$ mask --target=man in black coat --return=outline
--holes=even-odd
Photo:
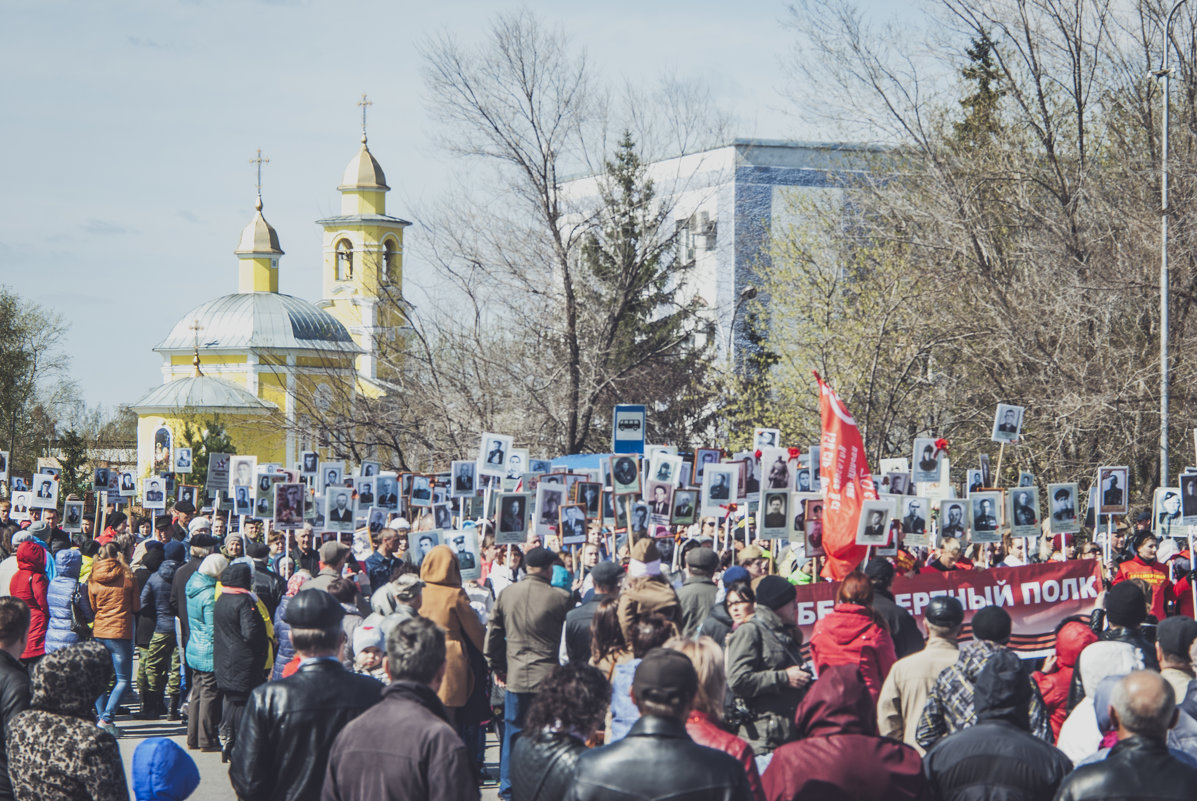
[[[886,621],[894,643],[895,655],[899,659],[922,650],[925,642],[914,619],[908,611],[897,605],[890,589],[895,573],[895,568],[889,560],[883,557],[873,557],[867,565],[865,571],[874,589],[873,609]]]
[[[1064,781],[1056,798],[1062,801],[1088,801],[1092,799],[1130,798],[1150,798],[1156,801],[1191,799],[1197,783],[1197,770],[1173,756],[1166,743],[1168,731],[1178,720],[1174,693],[1166,680],[1154,671],[1135,671],[1121,679],[1110,697],[1110,718],[1117,731],[1118,742],[1112,747],[1104,760],[1081,766]]]
[[[8,735],[10,725],[17,714],[29,708],[31,697],[31,680],[27,669],[19,659],[26,646],[30,619],[30,610],[24,602],[14,597],[1,597],[0,602],[0,734]],[[8,801],[14,798],[8,767],[9,762],[4,737],[0,737],[0,800]]]
[[[291,598],[284,613],[301,666],[289,677],[257,687],[251,694],[239,727],[229,777],[240,801],[265,801],[269,799],[318,799],[333,743],[345,725],[379,701],[384,686],[375,678],[346,671],[337,657],[345,638],[342,626],[343,608],[328,592],[319,589],[300,592]],[[409,736],[405,730],[400,739]]]
[[[573,785],[566,799],[570,801],[603,801],[632,798],[666,798],[729,801],[752,798],[745,772],[738,760],[723,752],[697,745],[686,733],[685,723],[698,688],[698,677],[690,660],[679,651],[658,647],[648,652],[637,667],[630,694],[641,715],[624,739],[607,746],[592,750],[579,757]]]
[[[251,691],[265,681],[265,667],[269,643],[265,623],[251,594],[252,572],[248,564],[238,562],[227,566],[220,577],[222,590],[215,604],[213,614],[213,660],[216,683],[223,693],[220,733],[225,760],[234,752],[241,720]]]
[[[1003,798],[1012,801],[1035,801],[1052,798],[1061,783],[1071,770],[1071,761],[1059,750],[1030,733],[1030,725],[1027,713],[1032,688],[1019,657],[1009,650],[995,652],[977,677],[973,700],[978,723],[953,733],[935,744],[923,759],[923,769],[933,798],[952,799],[986,797],[993,788],[1001,788]]]
[[[613,562],[599,562],[591,571],[594,587],[594,594],[590,600],[571,610],[566,614],[563,632],[563,649],[567,658],[564,662],[587,664],[591,656],[591,622],[601,602],[617,598],[624,571],[621,566]]]
[[[269,565],[270,549],[267,544],[260,542],[249,542],[247,548],[247,555],[254,561],[253,591],[265,605],[272,620],[282,598],[286,592],[286,581],[279,575],[271,571]]]

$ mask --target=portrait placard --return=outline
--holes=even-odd
[[[1020,435],[1024,412],[1024,407],[1006,404],[998,404],[996,409],[991,438],[993,442],[1004,443],[1018,443]]]
[[[928,547],[930,543],[930,536],[927,524],[927,518],[928,500],[917,496],[904,496],[901,500],[901,516],[902,540],[903,544],[912,547]]]
[[[385,527],[388,515],[386,510],[377,506],[371,506],[366,512],[365,517],[367,530],[371,535],[375,535]]]
[[[1179,476],[1178,481],[1181,497],[1181,524],[1190,526],[1197,525],[1197,473],[1184,473]]]
[[[637,457],[633,455],[614,455],[612,459],[612,468],[611,473],[615,494],[640,494],[641,490],[639,475],[639,462]]]
[[[409,537],[412,541],[411,553],[415,566],[420,566],[430,551],[442,543],[443,531],[436,529],[410,533]]]
[[[790,491],[786,489],[764,489],[762,493],[762,497],[758,514],[758,537],[765,539],[790,539]]]
[[[443,532],[445,544],[452,548],[457,556],[458,564],[462,580],[480,580],[482,576],[481,559],[477,531],[475,527],[458,530],[451,530]]]
[[[489,433],[483,433],[480,438],[479,454],[476,461],[478,474],[502,477],[506,475],[508,460],[508,455],[512,447],[512,440],[511,436]]]
[[[708,464],[703,477],[701,514],[708,515],[720,516],[722,511],[720,507],[728,505],[736,499],[740,469],[738,464]]]
[[[319,454],[315,451],[303,451],[299,462],[300,468],[300,472],[304,475],[313,476],[317,475],[319,467]]]
[[[698,505],[698,491],[691,489],[679,489],[674,491],[670,522],[674,525],[692,525],[696,522]]]
[[[1032,486],[1025,487],[1021,486],[1007,493],[1007,519],[1010,524],[1012,537],[1022,538],[1037,537],[1041,535],[1041,523],[1040,508],[1037,488]]]
[[[791,541],[801,542],[804,555],[809,558],[825,555],[825,550],[822,544],[823,526],[823,515],[824,501],[820,495],[816,493],[809,494],[801,493],[795,495],[802,507],[802,519],[801,536],[792,538]]]
[[[763,490],[787,490],[793,488],[795,479],[791,472],[797,468],[797,461],[791,461],[787,450],[779,448],[762,449],[760,461]]]
[[[522,545],[527,538],[529,517],[529,511],[531,496],[526,493],[501,493],[496,496],[496,543]]]
[[[646,488],[645,499],[649,506],[652,518],[658,522],[668,522],[672,511],[672,503],[674,487],[671,483],[659,481],[649,481]]]
[[[1126,515],[1129,509],[1128,504],[1129,466],[1101,466],[1098,471],[1098,483],[1100,490],[1100,501],[1099,512],[1104,515]]]
[[[543,459],[534,459],[530,458],[528,461],[528,472],[536,474],[546,474],[552,471],[552,465],[551,460]]]
[[[981,469],[968,469],[966,472],[966,479],[965,496],[982,490],[984,486],[983,475]]]
[[[326,492],[328,489],[336,487],[344,487],[345,466],[343,461],[336,461],[334,462],[321,462],[319,465],[319,476],[320,480],[318,490],[322,493]]]
[[[921,437],[914,439],[911,463],[913,467],[911,474],[912,480],[916,483],[929,483],[938,482],[941,477],[941,460],[944,452],[936,450],[934,439]]]
[[[585,508],[587,519],[599,519],[602,515],[601,503],[602,487],[600,483],[592,481],[583,481],[574,485],[573,496],[573,501],[580,504]]]
[[[48,473],[38,473],[33,478],[31,508],[39,508],[44,509],[57,508],[57,504],[59,488],[59,482],[57,477]]]
[[[649,533],[650,516],[648,504],[638,500],[632,504],[631,519],[628,527],[632,534],[638,536],[643,536]]]
[[[230,484],[230,469],[231,455],[224,453],[211,453],[209,457],[207,475],[205,481],[205,491],[210,495],[218,491],[226,495]]]
[[[374,477],[378,475],[380,471],[380,464],[375,461],[363,461],[360,466],[359,476],[364,477]]]
[[[1181,529],[1182,524],[1181,513],[1181,490],[1177,487],[1162,487],[1156,489],[1153,495],[1152,531],[1158,537],[1182,536]]]
[[[227,488],[222,488],[232,492],[235,487],[252,487],[257,469],[257,456],[235,455],[230,458],[229,481]]]
[[[84,501],[65,501],[64,504],[62,527],[63,531],[70,533],[82,532],[82,524],[84,512]]]
[[[564,484],[539,483],[536,492],[536,520],[535,533],[542,537],[548,536],[554,532],[559,522],[559,510],[566,502],[567,490]]]
[[[1054,534],[1076,533],[1080,531],[1080,522],[1076,511],[1079,492],[1077,483],[1055,483],[1047,485],[1047,495],[1050,508],[1049,533]]]
[[[451,497],[456,498],[473,496],[477,492],[476,472],[477,464],[472,461],[459,460],[451,462],[451,478],[452,488]]]
[[[0,451],[0,482],[8,483],[9,478],[10,451]]]
[[[1019,474],[1018,486],[1023,487],[1030,487],[1035,486],[1035,478],[1034,474],[1028,471],[1020,471]]]
[[[243,486],[239,485],[232,488],[233,513],[238,516],[251,516],[253,512],[254,500],[254,486]]]
[[[680,475],[683,458],[664,450],[659,450],[649,459],[650,466],[648,476],[649,481],[667,484],[671,487],[677,486],[680,482]]]
[[[173,472],[178,473],[190,473],[192,470],[192,448],[177,447],[174,451],[173,456]]]
[[[110,469],[107,467],[95,467],[93,473],[93,491],[107,490],[109,485],[109,477]]]
[[[287,474],[282,472],[258,473],[255,497],[254,516],[262,520],[272,520],[275,516],[275,494],[272,488],[278,484],[284,483],[287,479]]]
[[[194,505],[197,510],[203,505],[200,493],[201,488],[195,485],[179,484],[176,489],[176,503],[188,502]]]
[[[399,507],[398,480],[396,474],[384,472],[379,474],[376,480],[376,505],[390,512],[397,512]]]
[[[166,506],[166,501],[165,482],[159,477],[150,477],[143,480],[143,499],[142,506],[148,510],[164,510]]]
[[[370,508],[376,505],[376,485],[377,479],[376,475],[364,476],[354,478],[355,504],[355,519],[363,519],[367,517]]]
[[[580,504],[564,504],[559,509],[558,529],[562,546],[579,545],[585,543],[587,528],[587,520],[585,508]]]
[[[975,543],[1001,542],[1000,525],[1001,527],[1002,493],[991,491],[971,493],[968,498],[969,512],[969,526],[971,531],[970,542]]]
[[[755,428],[753,436],[754,450],[762,450],[781,447],[780,430],[775,428]]]
[[[273,485],[274,495],[274,527],[283,530],[294,530],[302,527],[304,520],[305,502],[307,491],[304,483],[297,482],[293,483],[280,483]]]
[[[701,448],[696,450],[695,455],[695,465],[691,482],[693,486],[700,487],[703,479],[704,469],[708,464],[717,464],[721,461],[722,451],[718,449],[711,449]]]
[[[431,508],[434,524],[437,528],[452,528],[453,524],[452,519],[452,512],[450,506],[446,503],[434,503]]]
[[[12,505],[10,515],[14,520],[21,521],[26,521],[30,519],[29,512],[31,505],[31,500],[32,493],[27,490],[20,490],[11,493],[11,497]]]
[[[889,540],[890,522],[895,517],[895,507],[892,499],[878,499],[876,500],[864,500],[861,505],[860,517],[858,523],[856,545],[878,548],[886,546]]]
[[[324,530],[335,532],[354,532],[354,511],[351,490],[342,486],[338,487],[334,486],[325,490],[325,515]]]
[[[509,448],[507,459],[505,478],[518,480],[526,471],[529,463],[529,449],[525,448],[513,448]]]
[[[429,508],[432,504],[432,477],[428,475],[417,474],[412,476],[411,483],[411,492],[409,500],[409,505],[413,508]]]

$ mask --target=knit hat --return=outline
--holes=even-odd
[[[755,591],[756,603],[772,610],[780,609],[795,600],[796,594],[796,587],[778,575],[769,575],[762,578],[758,584]]]
[[[118,511],[113,513],[107,517],[107,527],[115,530],[121,526],[128,519],[126,514]]]
[[[132,782],[135,801],[181,801],[191,795],[200,783],[200,776],[196,764],[183,748],[167,738],[157,737],[144,740],[135,749],[132,765]]]
[[[371,646],[385,651],[385,636],[380,626],[380,616],[372,615],[356,628],[353,635],[352,647],[355,654],[363,651]]]
[[[892,563],[887,559],[883,557],[873,557],[866,566],[864,572],[871,582],[883,584],[887,584],[892,579],[895,574],[895,569]]]
[[[31,523],[25,530],[32,537],[45,541],[50,534],[51,528],[48,522],[44,520],[38,520]]]
[[[973,635],[978,639],[1001,644],[1006,643],[1010,639],[1012,625],[1011,616],[1003,609],[996,606],[987,606],[978,611],[972,620]]]
[[[1197,637],[1197,621],[1187,616],[1178,615],[1166,618],[1158,624],[1156,634],[1156,641],[1162,651],[1166,654],[1182,657],[1188,663],[1190,648]]]
[[[217,553],[208,556],[203,559],[199,565],[198,572],[206,576],[219,580],[221,576],[229,564],[227,558],[221,554]]]
[[[231,564],[221,573],[220,582],[226,586],[250,590],[252,583],[252,572],[250,566],[242,562],[238,561]]]
[[[188,533],[193,536],[198,532],[211,530],[212,524],[211,520],[206,517],[199,516],[192,519],[188,525]]]
[[[164,557],[167,560],[172,560],[178,562],[183,562],[186,557],[186,548],[181,541],[172,540],[163,545]]]
[[[1146,619],[1146,600],[1141,590],[1133,582],[1123,581],[1112,586],[1106,594],[1104,604],[1110,625],[1121,627],[1136,627]]]
[[[725,588],[737,582],[751,580],[751,576],[745,568],[738,566],[732,566],[724,571],[721,578],[721,583]]]

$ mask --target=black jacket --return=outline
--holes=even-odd
[[[725,646],[726,637],[731,631],[733,622],[723,603],[717,603],[712,606],[710,613],[702,623],[699,629],[699,634],[712,637],[721,648]]]
[[[189,621],[187,613],[187,600],[185,590],[188,581],[197,571],[203,559],[194,557],[182,564],[175,572],[170,600],[172,614],[179,620],[182,644],[184,649],[189,639]]]
[[[736,759],[726,753],[698,745],[690,739],[682,722],[672,719],[645,715],[635,723],[625,738],[613,744],[587,752],[579,756],[573,784],[567,797],[570,801],[632,801],[636,799],[668,798],[672,801],[751,801],[752,797],[744,769]]]
[[[302,666],[291,676],[259,687],[251,693],[236,739],[229,776],[238,797],[244,801],[314,801],[319,798],[329,756],[334,740],[347,723],[378,702],[384,686],[373,677],[348,673],[336,659],[320,659]]]
[[[165,560],[158,569],[150,576],[142,589],[140,599],[142,609],[154,612],[153,634],[174,633],[174,614],[171,604],[173,596],[173,581],[180,564],[173,560]]]
[[[286,580],[276,573],[270,571],[266,560],[254,560],[255,570],[253,580],[253,591],[266,606],[272,621],[279,604],[286,591]]]
[[[582,664],[588,663],[591,656],[591,622],[601,602],[617,597],[615,595],[595,594],[589,601],[569,611],[565,617],[564,632],[565,647],[569,661]]]
[[[572,783],[578,758],[588,750],[583,742],[570,734],[542,732],[525,732],[517,737],[512,753],[510,770],[511,778],[512,801],[557,801],[564,797]]]
[[[213,615],[214,672],[217,686],[226,691],[248,693],[264,681],[268,642],[265,623],[250,595],[229,593],[226,589],[216,600]]]
[[[0,651],[0,799],[7,801],[14,798],[8,768],[8,758],[5,744],[10,728],[10,724],[17,714],[29,708],[31,699],[31,682],[29,673],[22,663],[5,651]]]
[[[922,650],[926,644],[914,619],[909,612],[895,603],[892,594],[885,591],[878,590],[874,592],[873,609],[885,620],[892,638],[896,657],[899,659]]]
[[[988,719],[954,733],[939,741],[923,758],[923,769],[930,797],[936,801],[968,801],[998,798],[1008,801],[1051,801],[1061,782],[1071,772],[1071,762],[1060,750],[1005,720]]]
[[[1135,736],[1121,741],[1112,747],[1105,760],[1080,767],[1064,781],[1056,798],[1060,801],[1086,801],[1090,799],[1126,799],[1150,797],[1154,801],[1167,801],[1171,799],[1192,799],[1197,785],[1197,770],[1172,756],[1163,742]]]

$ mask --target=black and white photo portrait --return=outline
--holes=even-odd
[[[995,416],[991,438],[993,442],[1004,443],[1016,443],[1019,439],[1024,411],[1024,407],[1005,404],[998,404]]]
[[[301,472],[305,475],[316,475],[318,471],[319,454],[315,451],[304,451],[301,455]]]
[[[582,505],[588,519],[598,519],[601,515],[601,503],[602,485],[597,482],[586,481],[577,483],[574,488],[575,496],[575,502]]]
[[[698,500],[698,491],[689,489],[683,489],[674,491],[673,500],[673,508],[670,522],[675,525],[692,525],[697,518]]]
[[[527,470],[529,459],[529,451],[525,448],[511,448],[508,453],[505,478],[513,480],[518,480]]]
[[[718,464],[721,459],[722,452],[717,449],[700,449],[695,450],[695,463],[692,482],[696,486],[700,486],[703,479],[704,468],[709,464]]]
[[[442,531],[438,530],[428,530],[430,531],[413,532],[408,536],[412,544],[411,549],[414,563],[419,567],[431,550],[441,544]]]
[[[1000,541],[1001,537],[999,530],[1001,510],[1001,492],[979,492],[970,494],[968,498],[970,516],[971,542],[995,542]]]
[[[754,450],[763,450],[771,448],[776,448],[781,446],[780,435],[780,430],[772,428],[755,428],[753,438]]]
[[[242,516],[240,515],[249,516],[253,514],[253,497],[251,492],[252,486],[233,486],[232,492],[233,502],[233,511],[235,515]]]
[[[93,489],[97,491],[107,490],[109,482],[109,468],[105,467],[98,467],[94,469],[93,480]]]
[[[234,455],[230,458],[229,479],[229,488],[230,493],[236,487],[249,487],[253,486],[256,472],[257,456]]]
[[[512,447],[512,440],[510,436],[487,433],[482,433],[480,440],[479,453],[477,461],[477,471],[479,475],[489,475],[497,477],[502,477],[506,475],[508,462],[508,454]]]
[[[376,480],[376,505],[391,512],[397,512],[399,499],[397,477],[392,474],[380,474]]]
[[[446,504],[433,504],[432,509],[434,524],[437,528],[450,528],[452,524],[452,515],[450,507]]]
[[[374,477],[378,475],[379,471],[379,463],[374,461],[363,461],[361,464],[360,475],[363,477]]]
[[[192,448],[177,447],[174,452],[174,460],[173,472],[180,473],[190,473],[192,469]]]
[[[530,496],[525,493],[506,493],[497,495],[496,507],[497,511],[496,544],[523,544],[527,535]]]
[[[1181,499],[1181,491],[1179,487],[1162,487],[1155,490],[1153,497],[1153,531],[1158,537],[1179,536],[1180,534],[1182,504]]]
[[[926,533],[927,517],[927,502],[925,498],[907,496],[902,499],[902,510],[901,523],[903,533],[907,535],[922,535]]]
[[[614,455],[612,459],[612,480],[616,494],[634,493],[638,494],[640,490],[638,459],[634,456],[628,455]]]
[[[892,501],[884,499],[878,500],[866,500],[862,502],[855,544],[868,547],[884,547],[888,542],[890,521],[894,514],[894,507]]]
[[[704,473],[702,492],[702,501],[701,514],[719,516],[721,512],[721,506],[725,506],[735,501],[737,497],[737,486],[740,468],[737,464],[722,464],[709,464]]]
[[[559,533],[562,545],[566,546],[583,544],[586,538],[587,522],[585,511],[580,504],[565,504],[559,510]]]
[[[165,509],[165,503],[166,499],[163,480],[156,477],[144,479],[143,506],[147,509]]]
[[[548,484],[541,482],[537,488],[536,497],[536,533],[542,537],[550,535],[559,522],[559,509],[565,504],[567,491],[565,484]]]
[[[1099,512],[1103,515],[1126,515],[1129,509],[1128,502],[1129,497],[1128,484],[1129,466],[1104,466],[1099,468],[1098,479],[1100,495]]]
[[[1027,538],[1040,536],[1041,530],[1041,521],[1037,487],[1020,487],[1007,493],[1008,502],[1007,515],[1010,523],[1012,536],[1016,538]]]
[[[965,513],[965,505],[963,501],[955,500],[942,500],[940,507],[939,532],[941,539],[946,537],[963,538],[968,524]]]
[[[352,500],[352,491],[344,487],[330,487],[325,492],[325,521],[324,530],[334,532],[352,532],[354,528],[354,510]]]
[[[913,447],[911,476],[915,483],[936,483],[940,481],[941,476],[942,452],[938,452],[935,447],[935,440],[931,438],[915,438]]]
[[[968,469],[966,475],[966,494],[971,494],[975,492],[981,491],[984,486],[983,479],[983,472],[979,469]]]
[[[64,507],[62,525],[62,529],[68,533],[81,532],[84,510],[84,503],[81,501],[64,501]]]
[[[476,483],[476,462],[458,460],[451,463],[451,479],[452,489],[451,496],[456,498],[473,496],[477,490]]]
[[[464,529],[444,532],[446,542],[454,551],[457,558],[462,580],[468,581],[481,579],[481,560],[476,529],[468,527]]]
[[[789,490],[775,490],[763,489],[759,511],[760,517],[758,536],[765,539],[787,539],[789,535],[789,508],[790,494]]]
[[[274,515],[274,524],[276,528],[289,530],[301,528],[303,524],[306,494],[305,484],[297,483],[280,483],[274,485],[275,502]]]
[[[413,508],[426,508],[432,506],[432,496],[431,477],[427,475],[423,475],[418,474],[412,476],[411,493],[409,503]]]
[[[1047,499],[1049,514],[1049,533],[1054,534],[1077,533],[1080,529],[1077,508],[1079,491],[1076,483],[1059,483],[1047,485]]]

